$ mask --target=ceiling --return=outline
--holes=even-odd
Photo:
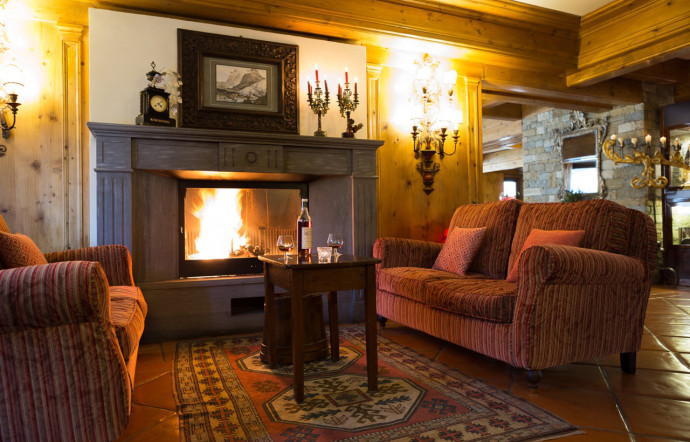
[[[613,0],[521,0],[519,2],[567,13],[582,16],[594,11],[599,8],[610,3]]]

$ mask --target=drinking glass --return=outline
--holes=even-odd
[[[288,260],[288,253],[294,246],[294,241],[292,235],[282,235],[278,237],[277,245],[278,249],[282,252],[284,252],[284,259],[286,263]]]
[[[335,257],[339,256],[337,249],[341,247],[343,244],[343,239],[341,234],[339,233],[330,233],[327,240],[327,245],[331,247],[332,249],[332,253]]]

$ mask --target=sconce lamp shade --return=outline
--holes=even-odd
[[[4,90],[9,94],[13,94],[20,95],[23,90],[23,72],[19,67],[13,64],[9,64],[4,66],[0,72],[0,81]]]

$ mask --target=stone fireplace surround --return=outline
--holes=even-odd
[[[381,141],[265,133],[129,125],[89,122],[88,127],[96,139],[97,223],[97,244],[125,244],[132,253],[134,277],[150,306],[143,340],[153,341],[258,330],[262,328],[263,280],[262,275],[179,279],[178,212],[178,180],[270,181],[307,182],[309,189],[310,209],[313,225],[314,247],[324,245],[329,231],[342,232],[345,242],[342,252],[370,256],[376,236],[376,151]],[[346,322],[363,321],[362,293],[340,293],[339,300],[340,321]]]

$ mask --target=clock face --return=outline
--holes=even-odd
[[[152,109],[157,112],[164,112],[167,108],[167,100],[163,97],[159,95],[155,95],[150,98],[150,104]]]

